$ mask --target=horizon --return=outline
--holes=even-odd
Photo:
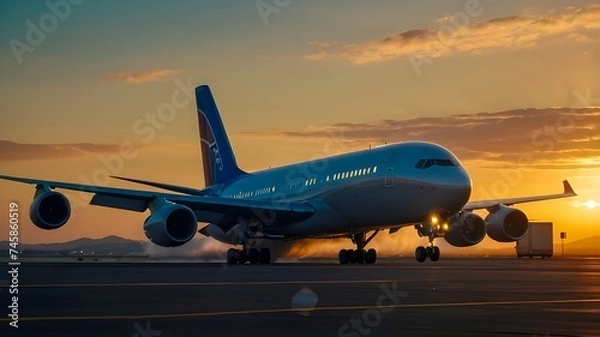
[[[206,83],[212,88],[241,168],[251,171],[412,139],[434,142],[450,149],[462,161],[473,181],[472,200],[561,192],[561,180],[568,179],[579,197],[517,206],[532,219],[553,221],[555,234],[565,230],[572,241],[597,235],[596,222],[600,216],[600,90],[596,80],[599,76],[600,5],[592,1],[547,2],[515,1],[498,2],[448,1],[433,9],[421,3],[401,3],[385,0],[375,6],[358,1],[311,4],[294,2],[266,15],[252,3],[227,4],[186,1],[177,7],[155,2],[140,14],[135,3],[102,2],[73,5],[70,13],[30,51],[15,53],[15,41],[27,43],[28,19],[36,25],[42,15],[53,12],[42,2],[1,4],[0,36],[7,42],[0,51],[0,66],[4,69],[0,105],[5,122],[0,125],[0,174],[139,189],[139,185],[108,179],[109,174],[202,188],[203,178],[193,94],[194,86]],[[28,217],[22,216],[20,236],[24,242],[43,243],[112,236],[145,241],[142,225],[146,215],[86,205],[92,195],[82,197],[76,192],[66,192],[74,212],[68,224],[55,232],[34,228]],[[17,201],[25,216],[35,190],[32,186],[0,181],[1,203]],[[414,233],[389,236],[389,242],[422,240]],[[340,18],[334,26],[328,18],[332,12]],[[1,218],[8,219],[7,207],[2,207]],[[506,245],[487,241],[486,248]]]
[[[137,242],[152,243],[147,240],[143,239],[137,240],[139,239],[131,239],[123,237],[116,235],[107,235],[107,236],[95,238],[91,237],[85,237],[85,236],[74,239],[66,240],[68,241],[44,242],[36,243],[20,242],[19,244],[31,245],[50,244],[60,244],[67,243],[79,240],[101,240],[109,238],[115,238],[134,241]],[[591,236],[580,239],[573,240],[565,239],[564,243],[567,244],[574,243],[578,241],[583,241],[595,238],[600,236],[600,234],[596,234]],[[295,241],[311,240],[309,239],[301,239],[297,240],[288,241],[292,243]],[[554,245],[561,245],[559,240],[553,242]],[[342,239],[337,239],[334,238],[330,239],[321,239],[324,240],[344,240]],[[6,241],[5,239],[0,241]],[[514,244],[513,242],[508,244]]]

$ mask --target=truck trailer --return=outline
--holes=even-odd
[[[550,258],[553,254],[553,222],[529,222],[529,230],[526,236],[516,242],[516,252],[518,258],[527,257],[531,258],[537,256],[544,258]]]

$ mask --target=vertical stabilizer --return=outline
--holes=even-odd
[[[207,85],[203,85],[196,88],[197,109],[200,137],[200,144],[204,168],[204,175],[206,186],[226,183],[236,177],[245,174],[238,166],[221,118],[210,89]]]

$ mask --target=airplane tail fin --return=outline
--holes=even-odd
[[[200,137],[200,144],[204,168],[204,177],[206,186],[225,183],[240,175],[247,174],[238,167],[238,166],[225,129],[214,99],[208,86],[202,85],[195,88],[197,104],[197,109]]]

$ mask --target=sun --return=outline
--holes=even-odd
[[[594,200],[590,200],[583,204],[583,205],[589,208],[590,209],[595,209],[596,207],[600,207],[600,204],[594,201]]]

